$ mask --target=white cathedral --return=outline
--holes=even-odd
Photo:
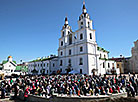
[[[96,41],[95,34],[95,30],[94,30],[92,25],[92,21],[90,18],[89,14],[88,14],[84,2],[82,10],[82,14],[79,16],[78,25],[79,29],[74,32],[73,33],[69,24],[68,25],[68,20],[66,16],[65,21],[65,23],[62,28],[61,32],[61,36],[59,39],[58,57],[52,56],[53,57],[39,59],[29,62],[28,67],[28,71],[31,75],[35,69],[35,71],[38,74],[43,74],[41,73],[48,74],[52,74],[50,73],[55,72],[59,71],[62,73],[67,73],[68,71],[72,71],[72,70],[81,74],[86,74],[91,75],[95,73],[96,74],[102,74],[100,75],[106,74],[110,74],[115,73],[119,74],[119,68],[116,67],[116,62],[112,60],[109,60],[108,55],[109,52],[105,50],[105,49],[98,46]]]

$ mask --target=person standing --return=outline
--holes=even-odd
[[[4,99],[5,97],[5,93],[6,91],[5,86],[2,86],[1,89],[1,99]]]
[[[27,102],[27,99],[30,92],[28,91],[30,90],[28,86],[25,90],[24,95],[24,101]]]

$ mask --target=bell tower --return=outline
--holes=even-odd
[[[65,46],[68,42],[67,41],[67,37],[71,32],[71,28],[68,23],[68,19],[69,18],[65,17],[65,22],[62,28],[61,33],[61,39],[60,37],[59,42],[60,46],[59,44],[60,47]]]
[[[82,14],[79,16],[79,22],[78,20],[79,29],[86,28],[93,29],[92,24],[92,20],[90,18],[89,14],[87,12],[86,5],[85,7],[85,2],[83,2]]]

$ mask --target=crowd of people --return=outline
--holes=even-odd
[[[42,96],[43,97],[49,97],[47,96],[53,97],[54,94],[64,96],[62,95],[71,96],[75,95],[79,97],[83,96],[100,95],[107,95],[117,93],[122,93],[127,92],[128,96],[133,96],[133,97],[137,94],[138,90],[137,91],[138,83],[138,76],[134,76],[136,75],[126,77],[125,75],[115,76],[101,76],[83,75],[46,75],[44,76],[20,76],[17,78],[13,80],[11,77],[10,80],[4,79],[6,80],[1,81],[0,85],[1,93],[1,98],[5,98],[5,95],[9,95],[12,93],[14,93],[14,97],[16,98],[18,94],[19,90],[22,90],[24,94],[24,99],[26,100],[29,94]]]

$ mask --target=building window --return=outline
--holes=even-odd
[[[44,62],[44,66],[45,68],[45,64]]]
[[[83,47],[81,45],[80,50],[81,53],[83,51]]]
[[[60,66],[62,66],[62,60],[60,60]]]
[[[117,64],[117,68],[119,68],[119,64]]]
[[[62,72],[62,69],[60,69],[60,72]]]
[[[69,45],[72,44],[72,34],[70,34],[69,37]]]
[[[108,68],[110,68],[110,63],[108,63]]]
[[[48,69],[47,72],[48,74]]]
[[[80,62],[79,65],[83,65],[83,60],[84,59],[80,58]]]
[[[88,21],[88,28],[90,28],[90,23]]]
[[[53,62],[53,67],[55,67],[55,64]]]
[[[63,54],[62,50],[60,53],[61,57]]]
[[[81,32],[80,36],[80,40],[84,39],[83,38],[83,34]]]
[[[42,63],[41,66],[42,68]]]
[[[105,63],[103,61],[103,68],[105,68]]]
[[[71,49],[69,49],[69,55],[71,55]]]
[[[82,69],[80,69],[80,74],[82,74]]]
[[[102,57],[100,53],[100,59]]]
[[[62,37],[64,37],[64,30],[62,33]]]
[[[90,39],[92,39],[92,33],[90,33]]]
[[[81,28],[83,28],[83,22],[81,22]]]
[[[104,58],[106,58],[106,55],[104,55]]]
[[[68,62],[68,66],[71,66],[71,59],[69,59]]]
[[[48,68],[48,64],[47,62],[47,66]]]
[[[70,33],[68,30],[68,35]]]
[[[61,41],[61,46],[63,46],[63,41]]]

